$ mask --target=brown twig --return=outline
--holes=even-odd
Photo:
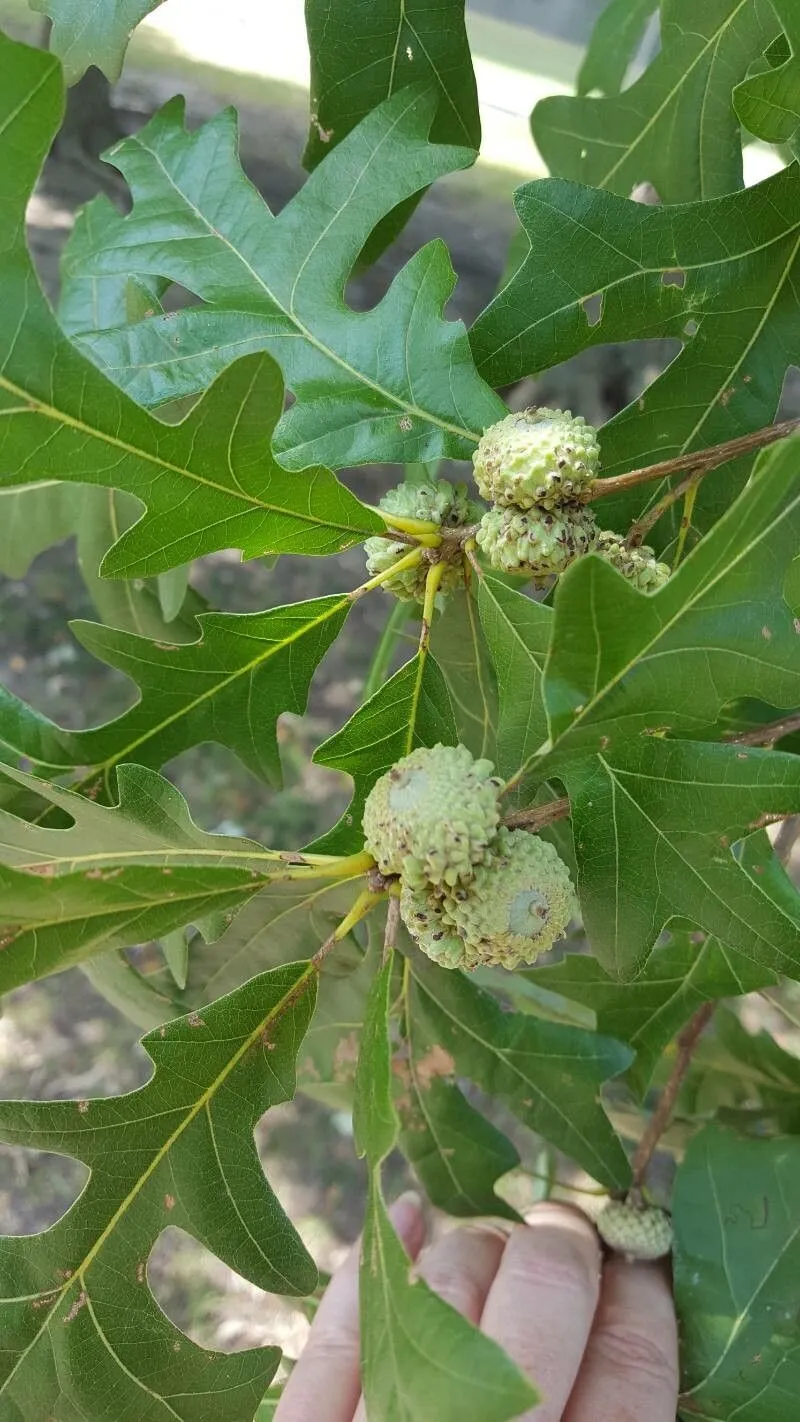
[[[502,822],[507,828],[516,829],[524,829],[531,832],[535,832],[570,815],[570,802],[567,797],[563,797],[544,805],[536,806],[517,811],[505,817]]]
[[[677,1038],[678,1050],[675,1062],[658,1104],[638,1145],[632,1161],[632,1189],[637,1192],[641,1190],[651,1160],[671,1118],[681,1087],[691,1062],[693,1054],[703,1033],[715,1010],[716,1002],[706,1002],[698,1009]]]
[[[726,738],[727,744],[736,744],[748,746],[769,746],[800,729],[800,712],[795,712],[783,717],[776,721],[730,737]]]
[[[671,489],[632,525],[626,540],[627,545],[633,548],[640,547],[649,532],[671,506],[687,494],[698,482],[701,476],[696,471],[687,476]]]
[[[776,424],[703,450],[697,451],[618,475],[596,480],[589,493],[588,501],[624,492],[646,482],[688,472],[696,473],[701,476],[729,461],[765,447],[796,432],[800,427],[800,420],[792,420]]]
[[[384,939],[382,963],[385,964],[395,948],[400,918],[400,901],[398,897],[390,897],[388,903]]]

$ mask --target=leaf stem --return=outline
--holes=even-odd
[[[681,518],[676,547],[672,567],[673,572],[678,568],[685,551],[688,536],[691,526],[699,485],[700,476],[696,475],[685,492],[683,512]]]
[[[422,561],[423,555],[422,547],[417,546],[388,568],[374,576],[347,594],[348,600],[354,601],[378,587],[399,573],[415,567]]]
[[[531,807],[517,811],[505,817],[502,822],[507,828],[516,829],[523,829],[534,832],[569,816],[571,812],[570,802],[567,797],[562,797],[547,804]]]
[[[649,1165],[661,1138],[668,1126],[683,1082],[700,1039],[717,1006],[717,1002],[705,1002],[695,1013],[677,1038],[677,1056],[656,1108],[638,1145],[632,1161],[632,1191],[641,1191]]]
[[[682,497],[687,496],[692,488],[696,488],[700,476],[695,473],[691,473],[681,480],[660,499],[632,525],[626,540],[629,547],[640,547],[653,526],[658,522],[665,512]]]
[[[389,531],[396,529],[418,538],[435,535],[438,541],[442,540],[439,525],[433,522],[412,519],[390,514],[378,507],[367,504],[364,506],[383,520]]]
[[[384,939],[382,963],[385,965],[395,948],[400,918],[400,903],[398,897],[389,897],[388,904]]]
[[[380,640],[376,649],[363,692],[363,701],[369,700],[384,683],[394,649],[410,616],[411,610],[408,603],[396,601],[384,627]]]
[[[795,433],[800,427],[800,419],[782,422],[708,448],[690,453],[622,474],[596,480],[589,492],[589,501],[625,492],[649,481],[691,471],[697,473],[700,477],[727,462],[758,450]]]
[[[435,609],[436,596],[444,574],[446,565],[442,560],[431,565],[426,578],[425,591],[422,614],[422,624],[419,642],[419,652],[424,655],[428,653],[430,635]]]
[[[787,715],[775,721],[742,733],[726,738],[726,743],[757,747],[773,745],[780,740],[800,729],[800,711]]]

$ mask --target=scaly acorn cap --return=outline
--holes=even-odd
[[[562,507],[556,513],[537,507],[525,512],[511,508],[491,509],[483,516],[475,539],[486,554],[493,567],[508,573],[526,574],[538,580],[561,574],[579,557],[593,550],[597,534],[597,524],[590,508],[576,504]]]
[[[411,936],[422,952],[441,967],[449,969],[464,967],[465,955],[464,943],[454,932],[452,924],[445,916],[440,895],[429,888],[415,888],[403,881],[400,896],[400,915]]]
[[[465,954],[459,966],[471,969],[483,964],[499,965],[511,969],[534,962],[562,936],[577,907],[569,870],[553,845],[532,833],[500,827],[492,846],[490,858],[477,867],[469,884],[444,893],[441,917],[462,940]]]
[[[551,510],[579,501],[594,480],[599,463],[600,451],[595,429],[579,416],[573,417],[570,411],[533,407],[508,416],[485,431],[473,456],[476,483],[482,496],[498,506],[530,509],[536,505]]]
[[[421,887],[427,884],[452,886],[469,879],[486,854],[499,822],[498,790],[501,782],[492,778],[493,766],[489,760],[474,760],[465,746],[439,746],[416,749],[377,781],[366,800],[363,821],[366,848],[375,857],[382,874],[401,874],[410,885]]]
[[[387,491],[380,500],[379,507],[388,515],[414,519],[449,527],[465,526],[481,517],[482,509],[469,498],[466,484],[455,485],[441,479],[434,482],[418,484],[405,483]],[[367,569],[370,576],[387,571],[410,551],[408,545],[390,537],[374,536],[365,541],[364,547],[367,558]],[[429,563],[423,562],[413,568],[407,569],[383,583],[384,589],[403,601],[423,601]],[[447,594],[465,584],[463,560],[445,563],[437,597],[437,606],[441,606]]]
[[[642,593],[652,593],[664,586],[671,576],[671,568],[665,563],[657,561],[653,550],[646,546],[630,548],[624,538],[613,532],[603,530],[599,534],[593,550],[619,572]]]
[[[647,1261],[658,1259],[670,1254],[673,1244],[673,1227],[669,1216],[660,1208],[649,1206],[641,1208],[629,1203],[611,1200],[602,1210],[596,1222],[599,1235],[610,1248],[632,1260]]]

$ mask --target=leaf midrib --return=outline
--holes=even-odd
[[[100,1252],[118,1224],[179,1138],[214,1097],[231,1073],[272,1022],[280,1016],[315,971],[314,964],[310,962],[303,973],[299,976],[240,1046],[217,1076],[186,1113],[184,1118],[156,1153],[152,1161],[142,1173],[74,1272],[58,1292],[40,1327],[14,1364],[8,1375],[0,1384],[1,1395],[45,1332],[49,1330],[53,1314],[77,1282],[85,1289],[84,1275]]]

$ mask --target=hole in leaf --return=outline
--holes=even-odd
[[[674,286],[682,289],[685,287],[687,278],[684,270],[677,268],[666,271],[662,273],[662,284],[665,286]]]
[[[3,1232],[12,1235],[30,1235],[49,1229],[68,1211],[83,1190],[90,1173],[88,1167],[73,1158],[25,1147],[0,1144],[0,1216]]]
[[[692,317],[685,325],[683,329],[684,335],[690,338],[697,334],[699,327],[699,322]]]
[[[593,328],[601,322],[603,316],[604,304],[604,293],[597,293],[585,298],[581,303],[583,309],[586,316],[589,327]]]

